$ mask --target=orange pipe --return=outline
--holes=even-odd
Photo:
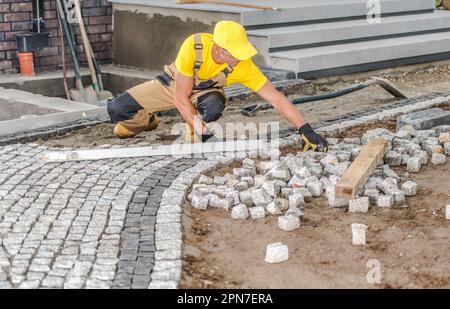
[[[35,75],[33,57],[33,52],[29,52],[19,53],[18,51],[18,55],[20,66],[21,75],[24,76],[31,76]]]

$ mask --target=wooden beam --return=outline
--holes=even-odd
[[[204,143],[191,143],[181,144],[159,145],[144,147],[132,147],[101,149],[65,151],[56,151],[46,152],[41,158],[42,160],[55,162],[62,161],[98,160],[105,159],[125,158],[136,157],[161,156],[171,156],[214,153],[229,153],[247,151],[254,151],[262,149],[269,149],[270,145],[264,140],[245,140]]]
[[[336,198],[355,198],[360,190],[365,184],[370,176],[384,156],[386,154],[388,146],[388,141],[384,139],[374,139],[369,144],[364,147],[341,178],[335,188]]]

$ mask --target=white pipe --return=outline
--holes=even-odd
[[[246,151],[255,151],[263,149],[269,149],[270,145],[265,140],[238,140],[236,141],[230,141],[210,143],[194,143],[163,145],[157,145],[145,147],[129,147],[106,149],[74,150],[72,151],[51,151],[45,152],[41,158],[42,160],[52,162],[67,161],[95,160],[140,157],[163,156],[171,155],[173,156],[199,154],[216,153],[232,153]]]

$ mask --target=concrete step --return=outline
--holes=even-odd
[[[271,66],[278,69],[293,70],[300,76],[305,78],[345,74],[351,72],[365,71],[375,69],[428,61],[447,59],[450,58],[450,32],[445,32],[441,33],[435,33],[377,40],[328,46],[310,48],[270,53],[271,59]]]
[[[293,0],[276,1],[270,0],[259,0],[257,5],[272,5],[281,9],[281,11],[261,10],[241,10],[241,23],[249,29],[267,28],[277,24],[298,24],[324,22],[334,21],[355,18],[366,18],[372,7],[367,0],[301,0],[303,1]],[[380,0],[379,8],[382,15],[401,15],[422,12],[430,12],[435,9],[435,0]],[[251,0],[241,0],[242,3],[255,3]]]
[[[0,101],[7,102],[15,104],[26,104],[33,105],[40,108],[50,109],[63,112],[67,112],[84,111],[97,108],[97,106],[93,104],[83,103],[85,102],[70,101],[66,99],[55,97],[51,97],[20,90],[14,89],[5,89],[0,86]],[[5,76],[1,79],[5,80]]]
[[[116,5],[132,5],[147,6],[153,9],[158,8],[155,12],[161,12],[163,15],[172,14],[177,11],[184,11],[184,15],[202,20],[202,14],[204,20],[208,20],[214,15],[220,16],[220,19],[229,19],[240,21],[247,29],[264,28],[270,27],[277,24],[295,24],[324,22],[334,20],[354,18],[366,18],[372,7],[370,0],[281,0],[240,0],[228,1],[246,4],[254,4],[268,6],[274,6],[282,10],[279,11],[269,10],[262,10],[223,5],[205,3],[183,4],[176,4],[175,1],[147,0],[108,0]],[[422,12],[429,12],[435,9],[435,0],[379,0],[379,7],[383,15],[398,15]]]
[[[423,34],[431,32],[442,32],[450,30],[450,11],[441,11],[437,10],[431,13],[395,16],[385,17],[381,18],[380,23],[369,23],[364,19],[305,25],[252,30],[248,31],[249,38],[262,54],[269,52],[273,52],[285,50],[306,48],[329,45],[348,43],[393,37],[397,37],[418,34]]]

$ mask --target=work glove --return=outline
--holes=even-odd
[[[200,139],[201,139],[202,143],[212,143],[217,142],[219,141],[209,129],[205,127],[202,135]]]
[[[307,151],[307,150],[311,149],[314,151],[322,152],[326,152],[328,151],[328,147],[329,145],[327,141],[314,131],[310,125],[310,124],[306,123],[301,127],[299,129],[299,133],[302,141],[302,145],[303,151]]]

